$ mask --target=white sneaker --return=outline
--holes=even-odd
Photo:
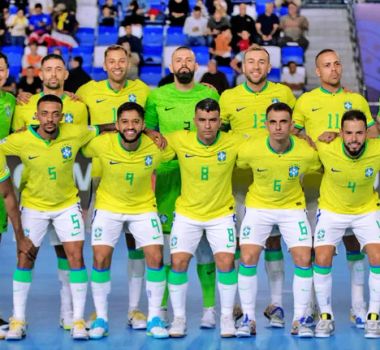
[[[68,314],[61,314],[60,319],[60,327],[64,329],[65,330],[71,330],[71,329],[73,325],[73,317],[72,313]]]
[[[169,333],[167,329],[166,328],[166,323],[160,319],[161,318],[157,316],[152,318],[152,320],[148,322],[147,327],[147,335],[154,337],[152,338],[160,339],[164,339],[169,337]]]
[[[360,305],[353,307],[350,311],[350,319],[353,324],[354,324],[356,328],[363,329],[365,326],[367,312],[365,303],[364,305]]]
[[[128,313],[128,326],[135,330],[139,330],[146,329],[147,327],[147,318],[144,314],[144,313],[137,309],[129,312]]]
[[[220,324],[220,334],[222,338],[226,338],[235,337],[236,333],[235,322],[232,315],[221,315]]]
[[[88,333],[89,334],[89,338],[92,339],[96,340],[101,339],[108,335],[109,325],[108,327],[108,322],[106,321],[102,318],[98,318],[92,323],[91,328]]]
[[[315,337],[320,338],[326,338],[331,336],[334,332],[335,328],[335,324],[334,320],[330,319],[326,319],[327,314],[321,314],[320,319],[317,324],[315,330]]]
[[[251,320],[249,319],[247,314],[245,314],[244,318],[239,327],[236,331],[236,337],[248,337],[255,336],[256,334],[256,322],[253,320]]]
[[[10,320],[9,325],[9,329],[6,335],[5,339],[8,340],[20,340],[24,337],[26,336],[26,322],[21,320],[16,319],[12,317]]]
[[[294,320],[292,324],[291,331],[291,335],[295,335],[301,338],[310,338],[314,336],[314,333],[311,327],[311,325],[306,322],[307,318],[308,317],[303,317],[299,320]]]
[[[184,337],[186,334],[186,321],[185,317],[175,317],[170,327],[169,332],[170,337],[177,338]]]
[[[86,322],[82,319],[80,320],[74,321],[71,330],[71,335],[74,340],[87,340],[89,337],[88,333],[86,329]]]
[[[378,315],[372,313],[368,315],[368,319],[365,322],[364,334],[365,338],[380,338],[380,322],[378,319]],[[371,318],[372,314],[374,316],[372,320]]]
[[[283,328],[285,324],[285,322],[284,311],[282,307],[274,304],[269,304],[264,311],[264,315],[269,321],[271,327],[276,328]]]
[[[200,328],[211,329],[215,328],[216,324],[216,312],[214,307],[211,307],[207,308],[203,308],[203,314],[201,319]]]

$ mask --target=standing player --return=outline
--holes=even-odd
[[[270,57],[266,49],[257,45],[251,45],[244,54],[242,64],[242,69],[247,81],[234,88],[224,91],[220,98],[221,114],[224,129],[230,129],[238,133],[249,134],[256,138],[262,135],[267,135],[266,124],[266,110],[272,103],[281,102],[293,107],[295,103],[295,97],[289,88],[285,85],[268,81],[267,77],[271,69]],[[271,295],[271,302],[263,313],[270,321],[270,325],[274,327],[284,327],[284,312],[282,306],[282,296],[284,276],[284,266],[279,233],[276,229],[266,243],[265,258],[265,265],[268,276]],[[244,215],[244,203],[248,188],[253,180],[251,170],[236,169],[233,176],[233,185],[234,195],[237,207],[237,227],[240,228],[241,221]]]
[[[62,101],[64,117],[62,118],[61,123],[80,125],[86,128],[88,119],[88,114],[86,106],[82,102],[73,100],[64,92],[64,83],[68,76],[68,73],[62,56],[54,54],[50,54],[42,58],[40,76],[43,87],[43,92],[33,95],[27,95],[28,102],[24,104],[17,104],[12,124],[13,132],[26,126],[33,125],[38,125],[39,121],[36,118],[37,104],[39,99],[44,95],[51,94],[60,97]],[[67,330],[71,329],[72,323],[72,298],[70,290],[69,277],[69,265],[63,247],[56,234],[50,227],[49,232],[52,246],[54,245],[58,261],[58,276],[61,283],[61,289],[60,293],[61,299],[60,326]]]
[[[331,272],[333,255],[347,228],[351,228],[360,243],[360,251],[364,251],[368,257],[370,267],[369,278],[369,307],[365,319],[365,338],[380,338],[380,320],[379,316],[380,308],[380,227],[379,194],[373,189],[376,176],[380,169],[380,139],[367,139],[367,117],[362,111],[351,110],[344,113],[342,117],[340,137],[335,138],[330,144],[323,142],[318,142],[317,147],[324,170],[320,191],[318,218],[314,238],[315,255],[314,280],[316,294],[321,314],[320,319],[315,330],[315,337],[328,337],[334,333],[334,317],[331,304],[332,276]]]
[[[38,100],[36,116],[39,122],[38,126],[30,126],[24,131],[13,134],[2,141],[0,148],[5,154],[19,156],[25,168],[24,174],[25,184],[21,194],[22,218],[23,227],[27,235],[33,243],[35,247],[39,247],[50,223],[52,223],[57,234],[64,247],[70,269],[70,287],[73,298],[73,325],[71,330],[73,339],[87,339],[88,336],[83,318],[87,287],[87,272],[85,268],[82,253],[84,238],[84,230],[81,210],[78,201],[78,191],[74,184],[73,173],[73,166],[78,149],[85,144],[96,135],[95,130],[89,130],[83,127],[66,124],[59,125],[63,117],[62,108],[62,100],[54,95],[45,95]],[[19,253],[17,266],[13,279],[13,315],[6,338],[10,340],[18,340],[26,335],[25,311],[27,298],[31,283],[34,260]]]
[[[107,74],[107,79],[100,81],[91,81],[81,86],[76,93],[88,107],[90,115],[90,125],[102,125],[102,128],[109,130],[115,130],[115,122],[117,119],[117,110],[120,105],[126,102],[134,102],[144,107],[149,93],[149,87],[139,79],[133,80],[128,80],[127,78],[130,62],[128,53],[122,46],[116,45],[112,45],[105,50],[104,57],[104,65],[103,67]],[[144,257],[142,250],[135,249],[135,243],[132,235],[127,234],[126,239],[128,247],[128,277],[129,297],[128,324],[134,329],[146,329],[146,316],[137,308],[140,300],[145,268]],[[100,165],[95,157],[92,161],[92,197],[93,197],[99,182],[100,172]],[[87,215],[91,220],[91,211]]]
[[[203,85],[195,83],[194,76],[197,66],[193,51],[187,47],[178,47],[173,53],[170,69],[174,76],[174,83],[169,84],[152,91],[148,98],[146,109],[146,126],[150,129],[159,130],[164,136],[171,132],[181,130],[194,130],[195,126],[193,121],[195,105],[201,100],[210,97],[218,101],[219,97],[217,92]],[[156,195],[158,207],[158,211],[165,235],[171,232],[175,200],[180,195],[181,182],[178,161],[174,160],[160,165],[157,171],[156,186]],[[215,327],[215,265],[210,248],[204,238],[196,254],[197,260],[197,270],[201,285],[203,296],[203,315],[200,327],[209,328]],[[163,302],[163,314],[167,307],[167,293]]]
[[[367,118],[368,133],[369,137],[377,137],[377,132],[375,123],[371,115],[367,101],[360,94],[344,91],[341,84],[342,70],[342,65],[338,55],[334,50],[326,49],[318,53],[315,60],[316,68],[316,74],[320,80],[321,86],[313,90],[302,95],[298,100],[294,109],[294,116],[295,130],[297,134],[304,128],[306,133],[314,142],[319,141],[328,143],[334,140],[338,135],[341,118],[345,111],[355,109],[363,111]],[[366,314],[366,304],[364,300],[364,285],[365,273],[364,256],[360,251],[360,247],[359,242],[349,229],[342,241],[345,243],[348,264],[351,272],[351,319],[358,328],[363,328]],[[312,183],[313,187],[318,189],[321,177],[318,175],[316,179],[305,179],[305,189],[307,196],[309,191],[307,183]],[[309,201],[310,211],[313,211],[312,205],[316,206],[315,201]]]
[[[237,276],[234,264],[234,257],[236,246],[236,235],[234,217],[234,203],[232,192],[231,178],[241,140],[238,136],[218,131],[221,125],[219,104],[211,98],[199,101],[195,108],[194,122],[196,126],[196,132],[183,130],[167,135],[169,145],[176,153],[180,167],[181,177],[181,193],[176,201],[175,208],[176,214],[170,238],[170,246],[172,266],[169,275],[169,287],[174,316],[169,332],[171,337],[182,337],[186,335],[186,298],[188,283],[187,269],[191,258],[194,254],[201,239],[204,231],[213,253],[218,271],[218,287],[221,305],[220,332],[222,337],[235,337],[235,325],[233,317],[233,308],[237,285]]]
[[[118,108],[116,126],[118,133],[110,133],[96,138],[83,148],[84,156],[97,157],[101,164],[101,180],[96,195],[95,211],[92,226],[92,243],[94,254],[94,262],[92,272],[92,292],[96,310],[97,318],[92,324],[89,334],[91,339],[99,339],[108,334],[108,295],[111,289],[110,276],[110,269],[113,249],[124,226],[128,226],[136,241],[136,246],[144,251],[147,267],[147,279],[146,284],[149,306],[147,332],[156,338],[167,338],[169,334],[160,318],[160,308],[166,284],[166,276],[162,261],[163,233],[156,210],[156,203],[151,184],[152,175],[161,160],[168,160],[174,157],[173,152],[166,152],[160,151],[150,138],[142,133],[145,127],[144,122],[144,109],[135,102],[128,102],[123,104]]]
[[[6,56],[0,52],[0,139],[4,138],[9,134],[11,127],[12,117],[15,107],[15,99],[13,95],[1,89],[4,86],[9,74],[9,69],[8,60]],[[5,204],[3,198],[0,197],[0,241],[3,233],[7,231],[8,224],[7,213],[5,209]],[[0,317],[0,338],[5,336],[1,328],[2,327],[6,327],[7,322]]]
[[[317,152],[304,141],[290,135],[292,128],[292,109],[284,103],[276,103],[268,107],[266,112],[267,118],[266,125],[270,135],[248,140],[239,151],[237,166],[252,169],[254,177],[254,183],[250,186],[246,201],[246,213],[241,227],[240,234],[241,264],[239,268],[238,285],[244,316],[242,323],[237,332],[237,337],[248,337],[256,334],[255,309],[257,289],[258,285],[256,271],[260,254],[275,224],[278,226],[291,253],[295,266],[293,284],[294,308],[293,323],[291,333],[303,337],[313,337],[313,332],[306,324],[306,312],[311,299],[312,281],[311,255],[312,237],[310,228],[305,209],[305,199],[301,184],[301,178],[305,173],[319,170],[321,166]]]

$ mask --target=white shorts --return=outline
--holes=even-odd
[[[44,237],[47,232],[50,223],[52,224],[60,242],[84,241],[84,226],[80,204],[76,204],[74,205],[59,211],[40,211],[28,208],[21,208],[21,217],[25,235],[28,236],[36,247],[40,246]]]
[[[247,208],[246,214],[242,223],[242,226],[240,234],[240,245],[249,244],[259,245],[265,248],[265,244],[267,239],[270,235],[274,225],[277,225],[289,249],[303,246],[308,247],[312,247],[312,238],[310,226],[305,210],[291,209],[261,209]]]
[[[157,213],[153,212],[135,215],[115,213],[103,210],[95,210],[92,226],[92,232],[91,236],[92,245],[105,245],[115,247],[121,233],[124,233],[125,229],[129,229],[136,242],[136,249],[146,246],[153,245],[163,245],[163,234],[161,224],[159,219]]]
[[[170,248],[171,254],[182,252],[185,252],[194,255],[195,252],[203,235],[203,230],[206,230],[206,237],[211,247],[213,254],[224,252],[234,254],[236,249],[236,230],[233,215],[229,215],[224,217],[211,220],[205,222],[193,220],[176,213],[170,238]]]
[[[317,215],[317,224],[314,236],[314,247],[326,245],[332,245],[336,247],[339,244],[343,237],[347,228],[351,228],[358,240],[362,250],[365,245],[373,243],[380,243],[380,211],[373,212],[359,215],[349,215],[334,213],[326,210],[320,209]]]

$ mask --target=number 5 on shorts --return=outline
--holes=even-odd
[[[79,229],[80,227],[80,222],[78,218],[78,215],[76,214],[72,214],[71,216],[71,220],[73,225],[73,229]]]

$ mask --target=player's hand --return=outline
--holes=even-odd
[[[27,130],[27,126],[24,126],[14,131],[14,133],[17,133]]]
[[[149,129],[145,129],[145,131],[144,131],[147,136],[152,139],[152,140],[160,149],[164,149],[167,145],[167,141],[162,134],[154,130]]]
[[[338,135],[338,133],[334,132],[329,132],[327,131],[323,133],[318,137],[318,140],[322,142],[329,143],[333,141]]]
[[[316,145],[314,142],[311,138],[311,137],[303,133],[300,133],[296,135],[297,137],[306,141],[309,145],[310,146],[314,149],[317,150]]]
[[[17,250],[18,254],[21,253],[22,253],[27,256],[30,260],[34,261],[36,257],[38,249],[36,248],[30,238],[24,236],[21,238],[17,239]]]
[[[80,97],[75,94],[75,93],[67,91],[64,91],[64,92],[71,100],[76,101],[81,101]]]
[[[22,105],[27,104],[32,96],[32,94],[28,92],[20,92],[17,96],[16,103],[20,105]]]

